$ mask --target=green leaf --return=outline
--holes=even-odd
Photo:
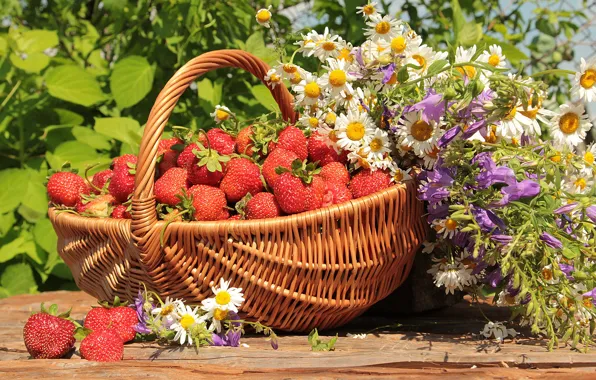
[[[138,148],[141,140],[141,128],[138,122],[132,118],[120,117],[114,117],[110,118],[96,118],[94,128],[98,133]]]
[[[119,61],[115,64],[113,72],[110,78],[110,88],[116,102],[118,108],[122,109],[131,107],[140,102],[151,90],[154,78],[155,66],[150,65],[148,61],[144,57],[136,56],[129,56]]]
[[[25,245],[26,241],[21,235],[13,240],[3,245],[0,249],[0,264],[11,260],[16,256],[20,254],[25,252]]]
[[[308,341],[311,346],[312,351],[333,351],[338,337],[337,335],[333,337],[327,342],[323,342],[320,338],[316,328],[310,332],[308,337]]]
[[[67,109],[55,108],[54,111],[58,116],[60,125],[71,125],[75,126],[82,125],[84,121],[84,117],[79,114]]]
[[[261,85],[252,86],[250,89],[253,95],[259,102],[262,105],[269,111],[278,113],[280,112],[279,107],[276,102],[272,95],[267,86],[260,84]]]
[[[0,172],[0,213],[4,213],[12,211],[20,205],[24,198],[28,187],[29,175],[26,170],[18,169],[6,169],[1,171]]]
[[[30,178],[27,190],[25,196],[19,209],[19,213],[23,216],[30,222],[34,222],[47,213],[48,203],[48,199],[46,189],[43,182],[44,177],[36,178],[32,175]],[[23,212],[22,212],[23,206],[27,209]]]
[[[88,107],[106,100],[107,98],[94,76],[78,66],[70,65],[64,65],[47,70],[45,77],[45,81],[49,92],[53,97],[70,102]]]
[[[523,60],[527,60],[528,56],[513,45],[508,43],[502,42],[494,38],[487,36],[483,36],[483,42],[485,42],[487,46],[492,44],[496,44],[502,48],[502,52],[511,63],[515,65],[516,64]]]
[[[461,32],[458,36],[457,41],[464,46],[469,47],[479,42],[483,35],[482,29],[482,25],[474,22],[470,22],[465,24],[461,30]]]
[[[84,127],[74,126],[71,131],[77,141],[79,141],[99,150],[111,150],[111,145],[108,139],[104,135],[100,134],[92,129]]]
[[[29,54],[42,52],[46,49],[58,45],[59,41],[57,33],[55,31],[45,30],[31,30],[23,33],[15,40],[18,51]]]
[[[277,58],[275,51],[266,47],[264,40],[263,35],[259,30],[248,37],[246,41],[245,48],[246,51],[253,54],[269,64],[273,63]]]
[[[466,22],[465,18],[462,11],[458,0],[452,0],[451,5],[453,16],[454,34],[457,40]]]
[[[16,222],[16,218],[14,214],[14,212],[7,212],[9,213],[0,214],[0,238],[4,237],[11,229],[15,223]]]
[[[31,266],[25,263],[16,263],[18,264],[13,264],[6,267],[0,278],[0,285],[12,295],[36,292],[37,288],[33,273]]]
[[[14,53],[10,53],[10,59],[11,63],[16,67],[28,73],[39,73],[49,65],[50,59],[49,57],[42,53],[33,53],[20,56]]]
[[[448,60],[436,60],[428,67],[426,76],[427,75],[433,75],[439,72],[448,64]]]
[[[33,237],[36,244],[37,244],[48,253],[57,252],[57,236],[49,219],[45,218],[37,221],[33,230]]]
[[[99,155],[95,149],[88,145],[77,141],[66,141],[58,146],[53,152],[46,152],[46,158],[52,169],[59,170],[65,163],[69,162],[72,168],[77,169],[82,173],[86,167],[91,165],[105,163],[111,161],[107,155]]]
[[[568,259],[573,259],[579,255],[580,255],[580,251],[579,251],[578,247],[572,246],[573,247],[564,246],[562,252],[563,256]]]

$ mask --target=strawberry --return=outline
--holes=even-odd
[[[108,194],[99,195],[90,197],[83,196],[82,200],[78,202],[75,208],[76,212],[83,216],[90,217],[107,217],[111,216],[113,204],[115,203],[115,199],[112,195]]]
[[[283,148],[292,151],[297,155],[299,159],[303,161],[308,157],[307,140],[303,133],[300,129],[293,126],[287,126],[284,130],[280,132],[277,143],[274,149]]]
[[[230,220],[241,220],[242,218],[243,217],[239,214],[236,214],[231,216],[227,219]]]
[[[164,173],[155,183],[154,193],[157,201],[163,204],[174,206],[180,202],[184,191],[187,190],[187,169],[177,167],[173,167]]]
[[[49,312],[45,310],[42,303],[40,313],[34,314],[28,318],[23,330],[23,335],[26,348],[33,359],[56,359],[65,356],[74,346],[75,340],[74,333],[76,328],[73,322],[68,319],[69,312],[64,313],[57,316],[57,305],[52,305]]]
[[[113,169],[114,169],[120,166],[126,166],[131,167],[135,165],[136,165],[137,161],[137,156],[136,156],[132,154],[126,154],[121,156],[120,156],[113,159],[112,164]]]
[[[274,193],[280,207],[285,213],[290,214],[299,213],[305,211],[305,206],[309,193],[306,184],[304,184],[302,180],[289,172],[286,172],[281,174],[275,183],[274,188]]]
[[[369,169],[363,169],[354,175],[349,185],[353,198],[359,198],[382,190],[390,186],[391,182],[391,175],[386,171],[380,170],[372,171]]]
[[[223,165],[221,170],[209,171],[207,165],[200,166],[197,164],[190,166],[188,170],[188,180],[192,185],[201,184],[212,186],[218,186],[222,179],[224,175],[222,171],[226,169]]]
[[[177,166],[183,168],[187,169],[193,162],[196,158],[195,154],[194,154],[193,150],[200,150],[199,146],[196,142],[191,144],[187,145],[179,155],[177,159]]]
[[[347,185],[350,180],[350,176],[348,171],[345,166],[341,163],[337,162],[332,162],[322,167],[320,174],[323,179],[327,182],[338,182]]]
[[[316,175],[312,177],[312,181],[307,187],[308,192],[307,199],[305,205],[305,211],[314,210],[322,207],[324,200],[325,195],[327,191],[325,183],[323,179],[320,176]]]
[[[124,347],[122,340],[116,331],[111,329],[104,329],[106,330],[94,331],[82,340],[80,347],[81,356],[90,361],[103,362],[113,362],[122,360]]]
[[[333,204],[337,204],[342,203],[348,201],[352,199],[352,193],[348,187],[345,184],[331,181],[332,182],[326,182],[326,190],[327,192],[322,206],[327,206]]]
[[[136,332],[134,328],[138,322],[138,318],[136,312],[133,308],[126,306],[119,306],[119,299],[114,302],[118,306],[110,307],[105,306],[92,308],[85,317],[84,327],[94,332],[98,332],[104,330],[111,329],[118,333],[123,342],[127,342],[132,340],[135,338]]]
[[[282,211],[274,195],[266,192],[262,192],[257,194],[253,197],[246,203],[245,212],[246,219],[260,219],[273,218],[281,215]]]
[[[160,175],[161,175],[171,168],[176,166],[178,157],[180,153],[176,150],[171,149],[173,146],[183,144],[182,140],[176,137],[173,137],[168,139],[164,139],[159,142],[157,154],[158,168]]]
[[[231,136],[224,131],[220,129],[214,128],[207,131],[206,136],[202,134],[199,138],[199,142],[203,144],[203,146],[211,147],[212,148],[222,155],[229,155],[235,152],[236,144],[232,136]]]
[[[308,142],[308,149],[309,159],[313,162],[318,162],[319,165],[323,167],[332,162],[340,162],[344,164],[347,163],[347,152],[343,150],[341,154],[337,153],[334,148],[327,145],[325,138],[316,132],[309,137]]]
[[[52,174],[48,181],[47,187],[47,191],[50,201],[55,204],[69,207],[73,207],[82,199],[82,195],[90,193],[90,189],[84,179],[76,174],[71,172],[59,172]]]
[[[227,219],[229,215],[225,193],[220,189],[205,185],[194,185],[188,190],[188,194],[192,196],[192,203],[194,210],[194,218],[199,221],[222,220]]]
[[[113,174],[108,186],[109,193],[114,196],[118,202],[122,203],[126,202],[134,190],[135,180],[135,164],[128,162],[124,163],[121,161],[114,165]]]
[[[111,216],[112,218],[117,219],[131,219],[131,215],[129,211],[127,206],[120,204],[118,204],[113,210]]]
[[[242,154],[246,155],[251,156],[255,153],[254,144],[252,140],[252,136],[254,135],[254,131],[252,125],[239,131],[236,140],[236,151],[238,154]]]
[[[93,193],[98,194],[103,190],[107,188],[106,184],[111,178],[114,172],[110,169],[106,169],[95,174],[92,179],[91,184],[92,182],[92,189]]]
[[[197,150],[193,150],[195,157],[191,165],[187,168],[189,181],[192,185],[201,184],[212,186],[218,186],[224,175],[225,163],[229,161],[231,157],[221,155],[214,149],[209,148],[205,149],[203,145],[199,144]]]
[[[234,158],[228,164],[225,173],[220,185],[220,189],[225,193],[226,197],[229,202],[237,202],[249,193],[253,195],[263,191],[264,187],[261,177],[260,167],[250,160],[245,158]]]
[[[262,173],[269,187],[273,188],[275,182],[279,176],[276,172],[277,167],[282,167],[287,169],[291,169],[292,162],[299,158],[294,152],[281,148],[278,149],[276,149],[267,156],[263,164],[262,169]]]

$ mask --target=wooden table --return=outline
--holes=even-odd
[[[0,373],[5,379],[38,378],[70,378],[143,377],[176,379],[197,378],[266,379],[308,378],[331,379],[395,378],[411,375],[417,378],[458,378],[466,377],[531,378],[556,377],[560,379],[596,377],[596,350],[585,355],[564,347],[551,353],[546,350],[544,340],[519,339],[500,345],[469,333],[480,331],[484,323],[482,315],[477,308],[463,302],[451,308],[423,315],[388,319],[384,317],[364,316],[338,331],[324,332],[320,335],[331,336],[337,332],[340,336],[334,352],[311,352],[305,335],[281,335],[279,342],[279,350],[273,351],[264,337],[259,336],[242,338],[249,348],[208,347],[197,352],[192,348],[164,347],[151,343],[135,343],[126,345],[122,362],[105,364],[89,362],[80,358],[77,351],[69,359],[51,360],[30,360],[22,339],[22,328],[29,314],[39,309],[40,302],[57,303],[63,308],[73,307],[72,316],[80,320],[96,301],[82,292],[52,292],[33,295],[18,296],[0,300]],[[483,311],[492,318],[503,320],[507,315],[504,310],[484,305]],[[379,328],[364,339],[348,338],[345,334],[369,331],[375,327]]]

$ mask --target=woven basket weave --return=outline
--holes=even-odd
[[[174,222],[167,225],[157,217],[153,192],[158,143],[170,115],[181,95],[191,82],[208,71],[224,67],[243,68],[262,80],[270,67],[250,53],[234,50],[222,50],[204,54],[188,62],[169,81],[156,99],[144,131],[137,163],[135,191],[132,200],[132,220],[86,218],[69,213],[58,213],[50,207],[49,216],[57,233],[59,253],[69,267],[78,286],[83,290],[101,300],[113,300],[115,295],[128,300],[135,296],[142,283],[164,296],[178,297],[195,303],[211,295],[210,287],[218,282],[221,277],[244,289],[246,300],[241,309],[245,317],[281,330],[308,331],[315,327],[322,329],[338,326],[346,323],[395,290],[407,278],[415,254],[426,234],[422,203],[417,200],[415,184],[410,181],[346,203],[295,215],[263,220],[203,222]],[[292,123],[297,119],[291,103],[292,97],[284,86],[278,86],[271,91],[285,119]],[[164,227],[165,246],[160,245],[160,235]]]

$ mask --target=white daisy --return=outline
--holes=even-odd
[[[331,34],[328,27],[326,27],[324,33],[319,36],[319,40],[315,44],[316,46],[313,53],[321,62],[326,62],[328,58],[334,58],[338,56],[339,52],[344,45],[343,40],[337,35]]]
[[[583,159],[586,166],[586,168],[595,169],[596,169],[596,165],[595,167],[596,161],[596,143],[593,143],[587,147],[583,155]]]
[[[551,264],[544,266],[541,271],[541,275],[543,280],[548,284],[555,284],[559,283],[559,279],[558,278],[557,279],[553,270],[552,264]]]
[[[304,126],[313,130],[317,130],[323,123],[322,116],[323,118],[323,111],[319,109],[317,109],[314,114],[310,113],[305,113],[300,117],[299,122]]]
[[[399,183],[412,179],[410,172],[412,168],[408,168],[407,170],[404,170],[396,166],[392,167],[390,172],[391,176],[391,180],[396,183]]]
[[[377,3],[375,2],[371,2],[369,1],[368,3],[362,6],[359,6],[355,8],[359,11],[355,12],[358,14],[362,14],[365,18],[371,18],[372,16],[376,16],[378,13],[376,7]]]
[[[458,222],[449,218],[444,219],[436,219],[432,222],[432,226],[438,235],[440,235],[446,238],[453,238],[455,234],[458,230],[459,226]]]
[[[371,164],[369,160],[368,161],[368,156],[364,151],[362,148],[355,151],[352,151],[348,153],[347,158],[352,165],[353,165],[355,169],[363,168],[364,169],[369,169],[371,168]]]
[[[298,51],[304,53],[302,54],[308,57],[313,55],[318,42],[322,37],[314,30],[306,34],[307,35],[301,34],[302,40],[296,42],[295,44],[299,46]]]
[[[172,315],[175,313],[177,306],[181,301],[177,299],[173,300],[168,296],[162,306],[151,310],[152,314],[157,315],[161,317],[167,317]]]
[[[228,107],[219,105],[216,105],[214,112],[210,113],[210,116],[214,118],[215,122],[219,124],[220,123],[229,119],[233,114]]]
[[[461,46],[457,48],[454,63],[457,64],[472,62],[472,58],[476,53],[476,47],[475,45],[468,49],[465,49]],[[456,70],[464,77],[470,79],[476,79],[478,76],[478,71],[475,66],[470,65],[466,65],[462,67],[456,67]]]
[[[336,127],[338,140],[338,144],[341,148],[353,151],[361,147],[367,137],[373,133],[375,129],[375,126],[373,121],[367,113],[356,110],[349,109],[347,113],[343,113],[336,119]]]
[[[202,301],[202,309],[208,312],[215,309],[227,310],[235,312],[238,312],[238,309],[244,301],[243,293],[241,288],[229,287],[230,283],[222,278],[221,277],[219,287],[211,287],[215,297],[206,299]]]
[[[323,67],[327,72],[320,78],[320,82],[323,87],[329,89],[332,96],[338,96],[346,87],[355,78],[346,70],[347,62],[344,60],[338,60],[330,58],[328,60],[328,65]]]
[[[281,77],[278,73],[276,69],[272,68],[267,72],[265,77],[264,78],[265,82],[272,88],[274,88],[283,81]]]
[[[533,124],[532,120],[525,116],[520,112],[518,112],[521,106],[522,105],[518,105],[511,108],[503,118],[500,125],[498,127],[499,134],[503,137],[520,139],[523,132],[531,127]]]
[[[441,131],[434,120],[426,121],[422,119],[422,111],[417,112],[410,112],[403,115],[399,122],[398,129],[396,133],[399,138],[399,145],[412,147],[416,155],[420,156],[431,152],[436,144],[441,135]]]
[[[350,84],[347,84],[345,89],[340,92],[336,100],[337,106],[342,107],[345,109],[357,109],[360,104],[360,100],[364,97],[362,90],[358,87],[355,91]]]
[[[335,150],[337,154],[341,154],[342,150],[337,144],[338,139],[337,135],[337,131],[332,127],[328,126],[327,124],[323,124],[319,129],[317,129],[316,135],[311,135],[315,138],[322,141],[329,147]]]
[[[271,5],[267,8],[263,8],[257,11],[256,15],[255,16],[257,22],[262,26],[267,27],[265,28],[270,28],[270,22],[272,15],[270,11],[270,10],[272,6]]]
[[[435,249],[438,244],[438,242],[431,242],[427,240],[425,240],[422,244],[423,246],[422,253],[430,254],[434,252]]]
[[[587,132],[591,129],[592,125],[584,111],[584,107],[582,103],[575,105],[570,103],[560,105],[559,113],[552,118],[550,126],[550,133],[553,140],[560,145],[566,145],[572,148],[578,145],[585,139]]]
[[[322,85],[320,79],[308,72],[302,80],[301,80],[299,84],[293,87],[294,91],[297,95],[295,99],[295,103],[297,104],[306,106],[316,104],[322,94]]]
[[[390,40],[398,34],[402,33],[403,26],[401,22],[387,15],[381,17],[379,14],[374,16],[370,17],[368,22],[366,23],[369,28],[365,32],[364,34],[369,37],[373,40],[383,39]]]
[[[422,38],[413,31],[410,30],[403,34],[399,34],[392,38],[389,43],[389,47],[393,54],[400,55],[412,50],[420,46],[422,42]]]
[[[390,48],[389,44],[385,41],[376,41],[366,40],[361,46],[361,56],[366,66],[374,62],[381,60],[382,57],[387,57],[385,58],[391,60],[390,52]]]
[[[216,330],[218,333],[222,331],[222,322],[230,319],[228,310],[221,309],[216,307],[217,308],[210,309],[205,316],[206,319],[211,321],[209,328],[211,330]]]
[[[435,262],[427,272],[428,273],[433,275],[435,286],[440,287],[445,286],[445,294],[454,294],[455,290],[463,290],[463,287],[468,285],[470,276],[472,270],[467,268],[455,257],[453,262],[448,262],[446,258],[440,259],[433,257],[433,261]]]
[[[289,80],[293,84],[298,84],[293,82],[297,78],[301,78],[305,74],[305,70],[298,66],[292,63],[279,63],[275,68],[278,75],[285,79]]]
[[[438,154],[440,150],[437,145],[434,145],[431,151],[423,155],[422,154],[423,163],[424,167],[429,170],[433,169],[438,159]]]
[[[580,71],[575,74],[575,82],[572,91],[574,95],[587,102],[596,101],[596,57],[594,57],[586,62],[584,58],[581,59]]]
[[[486,50],[478,57],[478,61],[481,62],[487,63],[492,66],[496,68],[504,68],[506,63],[506,59],[505,55],[503,55],[501,47],[495,44],[490,46],[489,46],[488,50]]]
[[[494,337],[498,342],[503,342],[504,339],[508,337],[515,337],[518,333],[514,329],[510,328],[509,329],[501,322],[491,322],[486,323],[483,329],[480,333],[486,338]]]
[[[365,139],[365,143],[363,146],[364,151],[370,159],[375,160],[381,160],[390,152],[389,139],[387,132],[377,128],[374,133]]]
[[[574,194],[584,194],[590,191],[593,185],[593,175],[591,172],[581,171],[577,173],[570,176],[564,180],[564,187],[567,192]]]
[[[406,64],[413,64],[420,67],[419,69],[411,68],[409,69],[411,74],[415,76],[422,76],[426,73],[428,68],[435,60],[447,58],[447,52],[436,52],[431,48],[426,45],[422,45],[413,48],[412,50],[408,52],[407,57]]]
[[[542,132],[540,126],[539,121],[543,123],[548,124],[549,122],[546,116],[551,116],[554,114],[552,112],[547,110],[542,107],[542,100],[540,100],[537,105],[533,107],[529,104],[527,109],[524,109],[523,106],[518,107],[517,112],[529,119],[530,123],[525,126],[524,130],[527,135],[540,136]]]
[[[189,331],[195,324],[202,322],[202,320],[198,314],[198,306],[193,309],[189,306],[179,302],[175,311],[177,319],[170,327],[170,329],[176,331],[176,334],[174,338],[175,341],[179,341],[180,344],[183,345],[187,342],[190,345],[192,345],[192,338]]]

